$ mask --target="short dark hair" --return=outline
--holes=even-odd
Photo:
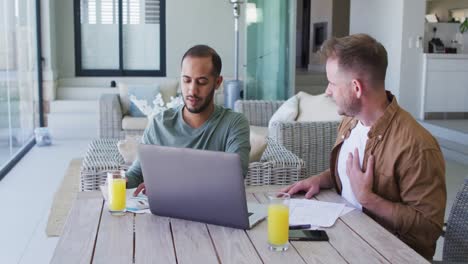
[[[370,81],[385,81],[386,71],[388,64],[387,52],[383,45],[367,34],[356,34],[340,38],[332,38],[326,41],[322,46],[320,52],[322,59],[337,58],[339,67],[347,71],[353,72],[359,75],[364,75],[368,77]]]
[[[211,57],[213,68],[212,73],[216,78],[220,75],[222,67],[222,62],[220,57],[214,49],[206,45],[195,45],[185,52],[185,53],[182,58],[181,63],[182,65],[183,60],[187,57],[203,57],[201,58],[207,57]]]

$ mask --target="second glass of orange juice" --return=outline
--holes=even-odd
[[[108,204],[109,210],[112,215],[121,215],[125,214],[126,202],[126,182],[125,175],[124,171],[111,171],[107,173],[108,200]]]
[[[274,192],[268,194],[269,201],[268,210],[268,239],[269,249],[273,251],[283,251],[287,250],[289,245],[288,241],[289,223],[289,203],[290,195],[286,193]]]

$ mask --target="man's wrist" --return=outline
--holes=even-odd
[[[316,182],[320,188],[321,189],[330,188],[332,187],[332,183],[330,181],[331,177],[330,179],[329,171],[328,170],[321,173],[315,177],[313,178],[317,178]]]
[[[368,207],[372,207],[373,204],[380,198],[378,195],[371,191],[369,191],[369,192],[362,196],[359,202],[362,206],[367,208]]]

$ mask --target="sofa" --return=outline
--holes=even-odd
[[[138,86],[142,84],[137,84],[121,83],[118,83],[119,94],[102,94],[99,100],[99,138],[118,138],[122,139],[129,135],[141,135],[146,127],[148,121],[146,117],[137,117],[129,115],[130,100],[128,94],[128,87],[134,85]],[[165,102],[169,102],[171,96],[174,97],[180,94],[179,82],[178,79],[172,78],[157,78],[151,85],[158,85],[162,97]],[[219,104],[223,104],[223,85],[221,85],[219,89],[215,92],[215,103]]]
[[[92,150],[91,153],[99,153],[99,159],[94,160],[94,154],[89,156],[89,166],[83,170],[90,171],[89,176],[91,185],[85,188],[92,189],[96,188],[94,183],[96,178],[95,172],[97,167],[101,166],[99,162],[104,154],[106,160],[110,160],[112,164],[120,164],[124,162],[122,156],[116,154],[117,148],[117,140],[125,138],[129,136],[142,135],[147,123],[147,117],[132,117],[125,113],[125,92],[118,94],[105,94],[100,97],[100,116],[99,133],[100,139],[95,141],[90,148],[97,150]],[[305,171],[304,161],[271,138],[263,138],[267,145],[260,151],[255,159],[251,159],[245,181],[246,185],[284,185],[292,183],[302,179],[306,176]],[[164,99],[177,94],[177,83],[170,80],[163,80],[161,87],[161,92]],[[215,103],[222,104],[223,100],[223,91],[221,87],[215,94]],[[111,149],[108,154],[103,153],[103,149]]]

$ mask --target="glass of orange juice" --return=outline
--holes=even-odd
[[[125,172],[121,170],[116,171],[109,171],[107,174],[108,201],[108,208],[112,215],[124,215],[126,206],[126,185]]]
[[[272,192],[267,195],[269,200],[268,211],[268,239],[269,249],[273,251],[283,251],[287,250],[289,245],[288,241],[289,223],[289,205],[290,195],[286,193],[276,192]]]

